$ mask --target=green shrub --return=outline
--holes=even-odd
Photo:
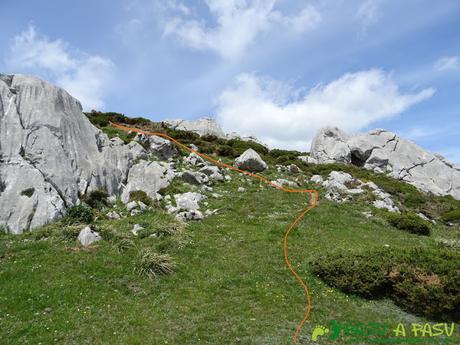
[[[390,224],[398,229],[409,232],[414,234],[423,235],[427,236],[430,235],[431,229],[431,224],[427,221],[412,213],[404,213],[400,214],[394,213],[388,213],[386,217]]]
[[[172,274],[175,269],[175,265],[172,259],[169,255],[165,254],[158,254],[153,252],[149,249],[144,249],[139,252],[137,262],[135,267],[135,271],[140,275],[145,276],[151,278],[155,278],[161,275],[165,275]]]
[[[249,141],[244,141],[237,139],[232,139],[227,142],[227,145],[231,146],[235,152],[238,156],[248,149],[251,148],[253,149],[260,154],[267,154],[269,151],[266,147],[262,145],[255,142]]]
[[[65,218],[65,222],[68,224],[83,223],[88,224],[92,222],[93,220],[93,215],[92,210],[88,205],[84,204],[79,204],[81,205],[74,205],[67,209],[67,214]]]
[[[140,201],[145,204],[148,205],[152,205],[153,203],[152,199],[147,195],[145,191],[139,190],[135,190],[137,191],[131,191],[129,194],[129,201]]]
[[[445,222],[460,223],[460,209],[456,209],[448,212],[446,212],[443,214],[442,215],[442,220]]]
[[[237,155],[233,148],[231,146],[224,144],[226,145],[222,145],[217,149],[217,153],[219,156],[228,157],[234,158],[238,156]]]
[[[108,204],[107,198],[109,196],[106,190],[102,189],[98,189],[98,190],[91,191],[90,193],[82,197],[82,201],[83,201],[92,208],[99,208],[103,206],[107,206]]]
[[[393,299],[397,304],[407,311],[430,318],[459,320],[460,314],[460,253],[443,248],[432,249],[420,248],[413,249],[390,249],[362,252],[343,252],[324,255],[316,260],[312,265],[313,272],[319,276],[329,285],[340,289],[345,292],[359,295],[369,298],[378,298],[385,297]]]
[[[35,192],[35,188],[27,188],[29,189],[24,189],[26,190],[21,191],[21,195],[26,196],[30,198],[34,193]]]

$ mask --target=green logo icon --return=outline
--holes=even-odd
[[[317,325],[313,330],[312,335],[312,339],[313,341],[317,341],[318,337],[323,335],[329,332],[329,329],[324,326],[320,325]]]

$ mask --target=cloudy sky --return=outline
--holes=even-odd
[[[254,135],[271,146],[308,151],[313,134],[324,125],[336,125],[351,133],[379,127],[391,130],[449,158],[460,164],[460,2],[456,0],[355,0],[78,0],[0,1],[0,26],[0,72],[5,73],[25,73],[37,75],[63,87],[80,100],[85,108],[121,112],[131,116],[142,116],[155,120],[170,118],[192,119],[207,116],[215,117],[227,132],[235,131],[244,135]]]

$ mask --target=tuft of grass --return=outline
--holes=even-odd
[[[442,216],[442,220],[447,223],[449,222],[456,223],[460,223],[460,209],[456,209],[456,210],[449,211],[444,213]]]
[[[153,204],[153,202],[151,198],[147,195],[145,191],[139,190],[135,190],[137,191],[131,191],[129,194],[129,201],[140,201],[145,204],[149,206]]]
[[[174,273],[176,267],[174,262],[172,258],[167,254],[160,254],[153,252],[150,248],[146,248],[139,251],[135,268],[135,272],[142,276],[150,278],[156,278],[162,275],[168,275]]]

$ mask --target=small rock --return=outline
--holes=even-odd
[[[224,176],[226,177],[224,177],[227,182],[230,182],[232,180],[231,176],[227,175]]]
[[[199,172],[185,171],[182,174],[182,178],[185,182],[196,185],[201,185],[201,184],[209,182],[209,180],[208,176],[203,173]]]
[[[112,211],[108,213],[107,216],[109,219],[116,220],[121,219],[121,217],[117,212],[113,211]]]
[[[241,169],[246,170],[252,172],[260,172],[268,168],[267,164],[263,161],[259,154],[253,149],[247,149],[243,154],[236,158],[234,163],[235,167]]]
[[[240,187],[236,190],[239,192],[244,192],[247,190],[243,187]]]
[[[176,219],[184,221],[191,220],[201,220],[204,218],[202,213],[200,211],[196,210],[191,210],[193,211],[187,211],[181,212],[176,215]]]
[[[116,203],[117,199],[118,198],[114,195],[112,195],[108,197],[107,200],[107,201],[110,205],[114,205]]]
[[[292,164],[288,166],[288,172],[291,174],[297,174],[301,172],[300,168],[296,165],[294,164]]]
[[[126,204],[126,206],[128,211],[131,211],[137,207],[138,207],[138,203],[136,201],[132,201]]]
[[[139,231],[143,230],[144,229],[141,225],[137,224],[136,223],[131,231],[133,235],[137,236]]]
[[[88,226],[83,229],[80,232],[78,236],[78,241],[84,246],[88,246],[95,242],[102,240],[101,236],[97,232],[92,230],[91,227]]]
[[[324,181],[323,180],[322,176],[318,175],[313,175],[310,179],[310,181],[314,183],[320,184]]]
[[[135,216],[140,214],[142,212],[138,209],[133,209],[130,214],[131,216]]]
[[[141,201],[138,201],[138,204],[141,210],[143,211],[147,209],[148,207],[146,204]]]

